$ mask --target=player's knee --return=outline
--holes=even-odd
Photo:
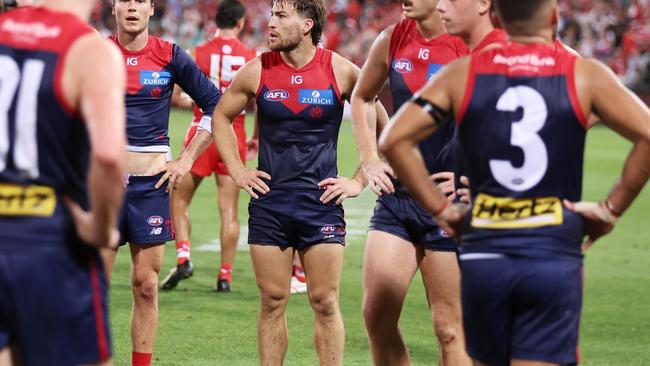
[[[313,294],[310,293],[309,300],[316,317],[331,317],[338,313],[339,310],[338,297],[335,293]]]
[[[137,276],[133,276],[132,281],[132,289],[134,296],[136,300],[143,301],[151,305],[155,305],[157,298],[158,290],[158,286],[156,276],[149,276],[142,278],[138,278]]]
[[[275,292],[276,293],[268,292],[261,294],[261,307],[262,313],[267,314],[279,314],[283,313],[289,298],[289,294],[285,293]]]
[[[434,324],[434,330],[440,344],[444,347],[452,346],[460,341],[462,329],[460,323],[449,317],[445,316],[434,316],[433,322]]]

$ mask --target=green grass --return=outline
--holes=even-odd
[[[205,180],[198,192],[191,210],[193,222],[192,257],[196,270],[194,277],[181,283],[175,291],[160,294],[160,320],[153,365],[257,365],[256,323],[258,308],[258,294],[248,253],[239,250],[234,269],[234,291],[228,295],[212,292],[218,267],[219,253],[200,249],[218,237],[219,221],[216,206],[215,186],[212,180]],[[650,190],[646,190],[629,210],[612,234],[598,242],[587,254],[585,265],[585,296],[581,330],[581,349],[585,366],[623,365],[650,365],[650,355],[650,224],[645,213],[650,211]],[[361,197],[345,202],[349,246],[346,250],[341,287],[341,308],[346,327],[345,365],[370,365],[370,356],[361,314],[361,269],[366,226],[375,200],[367,191]],[[625,154],[631,145],[604,128],[594,128],[589,134],[585,168],[584,199],[598,200],[607,192],[620,171]],[[436,345],[421,279],[416,277],[406,301],[400,325],[415,365],[432,365],[437,361]],[[131,294],[129,284],[129,250],[121,250],[116,263],[110,295],[110,308],[116,365],[130,365],[130,334]],[[317,360],[312,341],[312,313],[305,295],[292,296],[287,310],[289,342],[285,365],[315,365]],[[356,166],[357,158],[349,123],[343,123],[339,142],[339,168],[342,175],[350,175]],[[174,151],[178,151],[191,114],[181,111],[173,111],[171,119],[171,134]],[[161,278],[175,263],[174,243],[168,243]],[[247,198],[243,195],[238,209],[242,227],[247,223]]]

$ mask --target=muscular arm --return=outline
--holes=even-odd
[[[121,55],[114,45],[94,34],[84,37],[75,43],[70,50],[66,60],[64,75],[64,88],[67,99],[79,109],[87,127],[91,146],[91,159],[88,184],[92,212],[90,217],[82,211],[78,205],[72,203],[68,205],[77,224],[86,226],[83,230],[92,227],[94,232],[84,234],[80,232],[82,238],[97,246],[106,246],[111,244],[113,232],[117,225],[117,217],[121,205],[124,188],[122,184],[126,157],[125,151],[126,139],[124,89],[125,91],[125,72]]]
[[[386,129],[381,136],[379,144],[380,151],[385,154],[388,160],[402,182],[421,205],[435,217],[439,217],[448,205],[447,200],[438,187],[430,179],[422,157],[417,147],[418,143],[436,131],[440,123],[452,123],[444,120],[444,114],[451,115],[452,110],[456,109],[462,99],[462,91],[459,85],[465,85],[469,66],[469,58],[463,58],[445,67],[420,90],[419,94],[423,99],[439,108],[441,116],[434,117],[424,108],[412,102],[407,103],[394,115]]]

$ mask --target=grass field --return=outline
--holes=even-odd
[[[233,292],[229,294],[218,294],[212,291],[218,268],[219,253],[215,251],[219,225],[213,180],[205,180],[198,192],[191,210],[193,220],[192,259],[196,269],[194,277],[181,283],[175,291],[160,293],[160,320],[153,365],[257,365],[256,324],[259,302],[249,256],[243,245],[235,262]],[[650,210],[650,189],[646,189],[619,223],[615,231],[588,252],[585,264],[585,296],[581,330],[581,349],[584,366],[628,365],[650,365],[650,221],[647,215]],[[365,230],[375,201],[371,193],[365,192],[361,197],[345,202],[349,246],[346,250],[341,289],[341,307],[346,327],[345,365],[367,365],[371,363],[361,312],[361,272]],[[589,134],[585,168],[584,199],[597,201],[606,193],[619,173],[630,144],[603,128],[594,128]],[[421,280],[417,276],[407,298],[400,325],[415,365],[433,365],[437,359],[435,340]],[[111,320],[114,346],[114,361],[116,365],[130,365],[131,350],[129,324],[132,300],[129,284],[129,250],[121,250],[116,263],[110,295]],[[285,365],[314,365],[318,362],[312,343],[312,313],[305,295],[293,295],[288,308],[289,347]],[[350,175],[358,162],[349,123],[343,123],[339,142],[339,167],[341,175]],[[181,111],[173,111],[171,119],[171,134],[174,151],[178,151],[191,114]],[[173,243],[168,243],[161,278],[175,263],[175,249]],[[239,207],[239,216],[244,230],[247,223],[247,197],[243,195]],[[245,243],[246,238],[243,234],[240,243]]]

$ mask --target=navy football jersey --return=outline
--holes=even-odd
[[[116,36],[110,37],[120,48],[123,54],[127,71],[127,91],[126,96],[128,149],[132,151],[155,152],[167,152],[169,148],[168,123],[174,84],[178,84],[197,104],[202,109],[204,118],[211,118],[212,114],[221,94],[217,88],[199,68],[189,55],[176,45],[150,35],[147,45],[141,51],[131,52],[121,47]]]
[[[405,19],[396,25],[392,34],[389,49],[389,67],[388,74],[394,109],[396,111],[416,93],[434,75],[446,64],[460,57],[468,54],[468,48],[460,38],[444,34],[429,40],[424,39],[417,29],[417,23],[410,19]],[[429,173],[454,170],[449,144],[455,134],[455,127],[452,123],[443,126],[437,132],[420,143],[419,147]]]
[[[582,172],[586,119],[579,103],[574,82],[574,68],[576,57],[558,44],[546,45],[527,45],[509,42],[505,47],[489,50],[472,56],[467,90],[463,104],[457,116],[460,130],[459,135],[465,154],[472,189],[473,207],[469,220],[470,230],[463,237],[464,251],[500,251],[522,255],[545,255],[557,253],[579,256],[582,236],[582,220],[580,216],[563,209],[562,200],[580,201],[581,195]]]
[[[62,89],[61,72],[67,51],[78,38],[95,31],[72,14],[54,11],[50,9],[26,7],[0,15],[0,249],[5,250],[27,250],[37,248],[63,247],[74,234],[74,228],[61,199],[63,194],[69,194],[82,205],[87,207],[87,171],[89,163],[89,141],[85,124],[78,117],[77,111],[65,101]]]
[[[318,47],[314,58],[306,65],[298,69],[292,68],[283,61],[279,52],[269,52],[261,55],[262,67],[261,80],[256,98],[260,137],[259,170],[269,173],[272,178],[268,185],[272,189],[318,189],[318,183],[324,179],[337,176],[337,159],[336,155],[338,135],[343,114],[343,100],[337,85],[332,65],[332,52]]]

